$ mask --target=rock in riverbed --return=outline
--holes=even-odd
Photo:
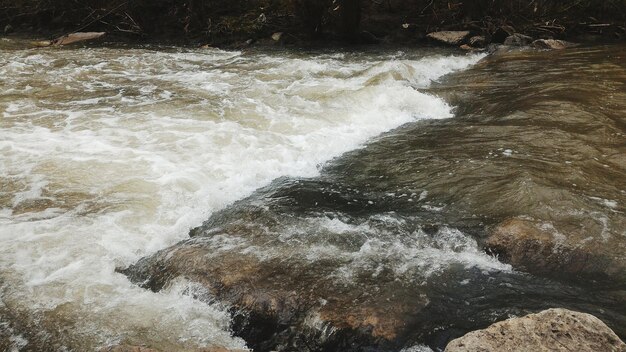
[[[87,41],[102,38],[107,32],[78,32],[65,35],[50,41],[36,41],[31,44],[37,47],[60,46],[68,45],[74,43]]]
[[[511,46],[525,46],[530,44],[533,40],[533,38],[528,36],[517,33],[516,33],[512,35],[511,35],[505,39],[504,44],[504,45]]]
[[[249,346],[257,350],[267,351],[279,348],[275,343],[285,343],[299,350],[359,350],[359,346],[369,346],[394,340],[406,327],[406,322],[428,304],[427,300],[394,282],[388,282],[384,292],[369,293],[351,286],[339,286],[329,279],[333,265],[321,263],[316,267],[308,266],[288,258],[261,261],[255,254],[216,252],[203,243],[212,239],[200,238],[187,241],[140,262],[126,271],[134,281],[142,283],[156,292],[181,277],[200,284],[208,290],[208,294],[232,306],[235,333],[245,338]],[[408,305],[405,296],[413,296],[414,300]]]
[[[464,42],[465,39],[470,35],[470,31],[442,31],[438,32],[433,32],[426,35],[430,38],[446,44],[453,45],[458,45]]]
[[[626,346],[612,330],[600,320],[592,315],[561,309],[551,309],[519,318],[515,318],[496,323],[485,329],[472,332],[450,342],[445,351],[450,352],[457,352],[482,351],[486,352],[507,351],[562,351],[595,352],[599,351],[614,352],[621,352],[626,351]]]
[[[595,281],[622,282],[626,279],[626,264],[624,260],[623,244],[610,238],[592,238],[584,231],[571,230],[563,233],[556,229],[552,224],[524,219],[516,218],[505,221],[492,230],[486,242],[487,247],[501,259],[519,269],[544,276],[563,278],[576,277],[586,277]]]
[[[283,37],[284,32],[276,32],[271,35],[272,40],[276,42],[280,42]]]
[[[548,39],[539,39],[532,42],[532,46],[539,49],[545,49],[560,50],[569,48],[577,46],[578,44],[560,40]]]

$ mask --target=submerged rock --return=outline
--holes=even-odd
[[[442,31],[438,32],[433,32],[426,35],[430,38],[446,44],[453,45],[458,45],[464,42],[466,38],[470,35],[470,31]]]
[[[511,35],[504,40],[504,45],[513,46],[525,46],[530,45],[533,40],[533,38],[522,34],[516,33],[512,35]]]
[[[321,262],[314,266],[305,265],[287,257],[274,260],[260,260],[257,255],[228,252],[216,253],[208,246],[201,245],[206,239],[188,241],[140,262],[126,271],[134,281],[144,281],[145,286],[157,291],[174,283],[182,278],[201,285],[208,290],[208,295],[230,305],[234,320],[233,329],[236,334],[243,337],[249,346],[259,351],[285,350],[285,346],[291,346],[300,350],[357,350],[369,346],[390,343],[405,331],[408,321],[430,302],[401,284],[389,281],[384,285],[373,286],[374,292],[358,289],[351,284],[339,284],[331,279],[334,266],[330,263]],[[409,302],[406,297],[414,297]]]
[[[626,346],[612,330],[600,320],[592,315],[563,309],[551,309],[523,317],[506,320],[492,325],[485,329],[472,332],[452,341],[446,348],[445,352],[467,352],[482,351],[486,352],[507,351],[567,351],[590,352],[604,351],[609,352],[621,352],[626,351]]]
[[[626,266],[623,253],[623,244],[617,242],[612,246],[606,244],[611,240],[596,239],[585,237],[587,233],[578,233],[571,231],[566,235],[561,233],[550,224],[533,221],[525,219],[516,218],[507,220],[495,227],[486,241],[487,247],[493,252],[499,255],[500,259],[522,270],[546,276],[555,276],[563,278],[580,276],[599,281],[614,282],[618,283],[626,281]]]
[[[532,42],[532,46],[539,49],[547,49],[560,50],[569,48],[577,46],[578,44],[561,40],[547,39],[539,39]]]
[[[191,231],[191,238],[143,259],[123,272],[134,282],[155,291],[191,286],[203,288],[196,298],[209,302],[222,302],[228,306],[233,317],[232,331],[256,351],[362,351],[369,348],[381,351],[396,351],[412,343],[427,343],[438,348],[463,333],[506,318],[509,314],[522,315],[554,306],[555,302],[572,309],[587,311],[605,318],[603,311],[618,312],[621,298],[601,293],[591,295],[582,289],[512,271],[481,251],[476,242],[459,231],[436,225],[422,226],[422,220],[396,214],[378,215],[376,206],[389,207],[383,199],[377,199],[366,210],[361,203],[362,192],[335,184],[328,185],[318,180],[280,180],[251,196],[215,214],[201,226]],[[618,322],[621,316],[605,314]],[[511,303],[512,295],[520,298]]]

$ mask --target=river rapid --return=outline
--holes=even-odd
[[[577,49],[561,53],[508,53],[495,57],[435,49],[336,51],[231,51],[161,47],[106,47],[30,49],[6,39],[0,45],[0,342],[8,350],[90,351],[125,343],[174,351],[200,347],[269,350],[286,345],[253,340],[237,329],[230,303],[184,272],[168,282],[152,286],[140,259],[152,256],[176,257],[166,249],[179,243],[204,250],[202,257],[235,273],[253,261],[258,284],[299,292],[309,287],[318,291],[308,298],[332,302],[336,286],[354,305],[336,304],[336,314],[350,314],[351,308],[374,307],[377,312],[416,303],[421,309],[397,310],[417,334],[389,333],[385,325],[378,336],[403,339],[385,349],[415,351],[444,346],[448,337],[502,318],[558,304],[598,314],[621,335],[626,331],[625,282],[603,282],[599,290],[585,277],[563,280],[509,265],[483,249],[488,227],[510,218],[530,219],[551,231],[556,239],[603,244],[621,253],[626,241],[626,145],[626,69],[624,47]],[[281,265],[300,275],[299,280],[281,272]],[[137,272],[118,272],[139,262]],[[364,299],[362,292],[380,292]],[[392,303],[386,308],[378,297]]]

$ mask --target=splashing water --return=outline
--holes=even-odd
[[[451,117],[450,107],[437,97],[419,91],[441,76],[477,63],[481,55],[455,56],[433,52],[353,53],[248,53],[213,50],[84,48],[65,50],[7,50],[0,53],[0,186],[0,277],[2,308],[23,313],[42,330],[67,332],[60,345],[86,350],[127,341],[151,342],[169,349],[179,345],[214,345],[245,349],[243,340],[230,336],[227,306],[197,302],[186,285],[156,294],[137,287],[114,270],[187,237],[189,228],[199,225],[207,216],[280,176],[315,176],[323,163],[361,145],[370,138],[413,120]]]

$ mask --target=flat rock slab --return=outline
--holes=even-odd
[[[485,329],[472,332],[452,341],[446,348],[445,352],[506,351],[562,351],[593,352],[602,351],[611,352],[626,351],[626,346],[611,329],[600,320],[592,315],[563,309],[550,309],[539,313],[511,319],[494,324]]]
[[[470,31],[442,31],[438,32],[433,32],[426,35],[430,38],[446,44],[453,45],[458,45],[462,43],[470,35]]]

